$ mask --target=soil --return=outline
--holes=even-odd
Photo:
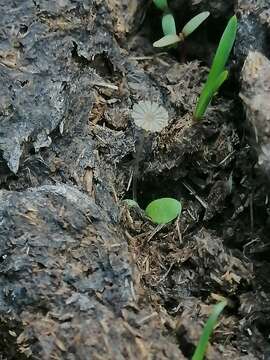
[[[160,13],[150,1],[136,0],[68,0],[50,3],[42,0],[15,0],[11,3],[0,0],[1,15],[0,24],[0,135],[0,359],[179,359],[191,359],[204,325],[215,303],[225,297],[229,303],[219,320],[207,350],[206,359],[270,359],[270,330],[269,163],[269,82],[269,72],[270,2],[250,0],[227,1],[215,0],[169,1],[179,28],[198,11],[211,10],[211,17],[180,48],[159,52],[151,44],[161,36]],[[181,218],[160,228],[153,225],[138,208],[128,209],[122,200],[132,196],[130,186],[138,132],[131,119],[132,105],[140,100],[150,100],[164,106],[169,113],[170,123],[161,133],[146,136],[138,183],[138,201],[142,210],[152,200],[162,196],[178,198],[183,204]],[[212,103],[203,121],[195,124],[192,115],[215,50],[226,23],[233,13],[238,14],[239,26],[236,44],[229,65],[230,77]]]

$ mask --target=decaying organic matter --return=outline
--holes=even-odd
[[[161,359],[187,359],[191,357],[213,303],[223,297],[229,298],[230,307],[223,314],[208,349],[207,360],[216,358],[249,360],[269,358],[270,278],[268,233],[270,227],[269,182],[256,171],[258,144],[268,144],[267,125],[262,129],[258,124],[267,123],[267,113],[262,105],[257,112],[251,112],[255,94],[267,107],[268,88],[259,82],[268,66],[267,39],[269,35],[269,3],[247,0],[236,3],[220,1],[194,0],[170,1],[180,27],[198,11],[211,11],[210,29],[205,24],[193,39],[187,41],[185,50],[157,53],[151,43],[161,35],[151,21],[159,14],[152,4],[141,0],[68,0],[53,2],[38,0],[0,0],[0,185],[0,358],[7,359]],[[172,197],[180,200],[183,205],[182,216],[176,221],[158,230],[137,208],[127,209],[120,200],[129,196],[136,140],[136,130],[131,120],[131,109],[138,101],[153,101],[164,107],[169,115],[168,126],[158,134],[151,134],[145,142],[143,160],[139,166],[138,201],[142,208],[157,197]],[[218,41],[226,23],[234,11],[238,14],[240,26],[235,49],[229,65],[232,76],[210,108],[203,123],[193,124],[192,115]],[[247,111],[247,118],[257,125],[260,140],[255,148],[244,130],[247,124],[241,101]],[[261,66],[256,67],[257,79],[248,70],[259,57]],[[239,96],[241,68],[246,62],[242,75],[241,100]]]

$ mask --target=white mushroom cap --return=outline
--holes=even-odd
[[[147,131],[152,132],[160,132],[163,128],[167,126],[169,118],[168,113],[165,108],[156,103],[149,101],[141,101],[133,106],[132,114],[131,114],[134,120],[135,125]]]

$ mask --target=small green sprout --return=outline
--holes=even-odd
[[[210,14],[208,11],[199,14],[192,18],[183,28],[179,35],[176,34],[175,22],[173,17],[170,13],[163,16],[162,23],[163,31],[165,36],[153,44],[154,47],[162,47],[174,45],[185,40],[185,38],[191,34],[207,19]]]
[[[163,11],[166,11],[168,9],[168,5],[167,0],[153,0],[153,1],[157,8],[158,8]]]
[[[227,61],[230,55],[233,45],[235,41],[237,29],[237,19],[234,15],[229,21],[224,32],[222,36],[217,50],[206,82],[203,88],[195,110],[194,117],[195,120],[201,120],[205,113],[207,108],[215,94],[221,86],[228,76],[228,71],[224,70]]]
[[[176,218],[180,215],[182,210],[182,206],[180,202],[178,200],[171,198],[161,198],[153,201],[148,205],[145,211],[146,214],[152,221],[153,222],[157,224],[166,224],[170,222]]]
[[[209,340],[210,337],[217,322],[219,316],[227,304],[227,300],[224,300],[214,306],[213,310],[205,325],[204,329],[194,354],[192,358],[192,360],[203,360],[206,352]]]
[[[182,209],[182,205],[178,200],[171,198],[161,198],[153,201],[148,205],[145,211],[142,210],[146,216],[152,220],[152,222],[160,225],[164,225],[170,222],[176,218],[181,214]],[[135,207],[141,209],[138,203],[132,199],[126,199],[122,201],[129,209]]]

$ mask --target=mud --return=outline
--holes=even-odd
[[[266,359],[270,358],[269,335],[270,302],[269,263],[269,182],[267,166],[261,166],[261,149],[268,146],[267,111],[261,106],[253,107],[254,96],[260,94],[260,101],[267,107],[268,85],[260,68],[256,68],[255,82],[246,65],[253,67],[254,54],[268,64],[269,52],[269,1],[243,1],[170,1],[179,27],[197,11],[209,10],[212,14],[208,22],[180,49],[162,53],[153,49],[151,41],[158,39],[161,32],[158,12],[149,1],[104,1],[70,0],[54,3],[27,0],[10,3],[2,0],[0,26],[0,102],[0,217],[1,221],[0,240],[0,357],[4,359],[190,359],[213,304],[224,297],[229,298],[229,305],[221,317],[208,348],[206,359]],[[143,209],[151,200],[161,196],[171,196],[183,201],[183,214],[177,221],[158,230],[137,208],[128,210],[121,200],[131,196],[128,185],[132,174],[135,146],[138,133],[131,120],[130,114],[133,104],[140,100],[153,100],[164,106],[169,114],[169,125],[159,134],[146,137],[138,185],[138,202]],[[240,20],[237,41],[229,64],[230,78],[210,107],[203,122],[194,124],[192,114],[216,46],[227,20],[234,11]],[[259,127],[259,141],[254,141],[254,127]],[[264,152],[264,164],[269,162],[269,154]]]

